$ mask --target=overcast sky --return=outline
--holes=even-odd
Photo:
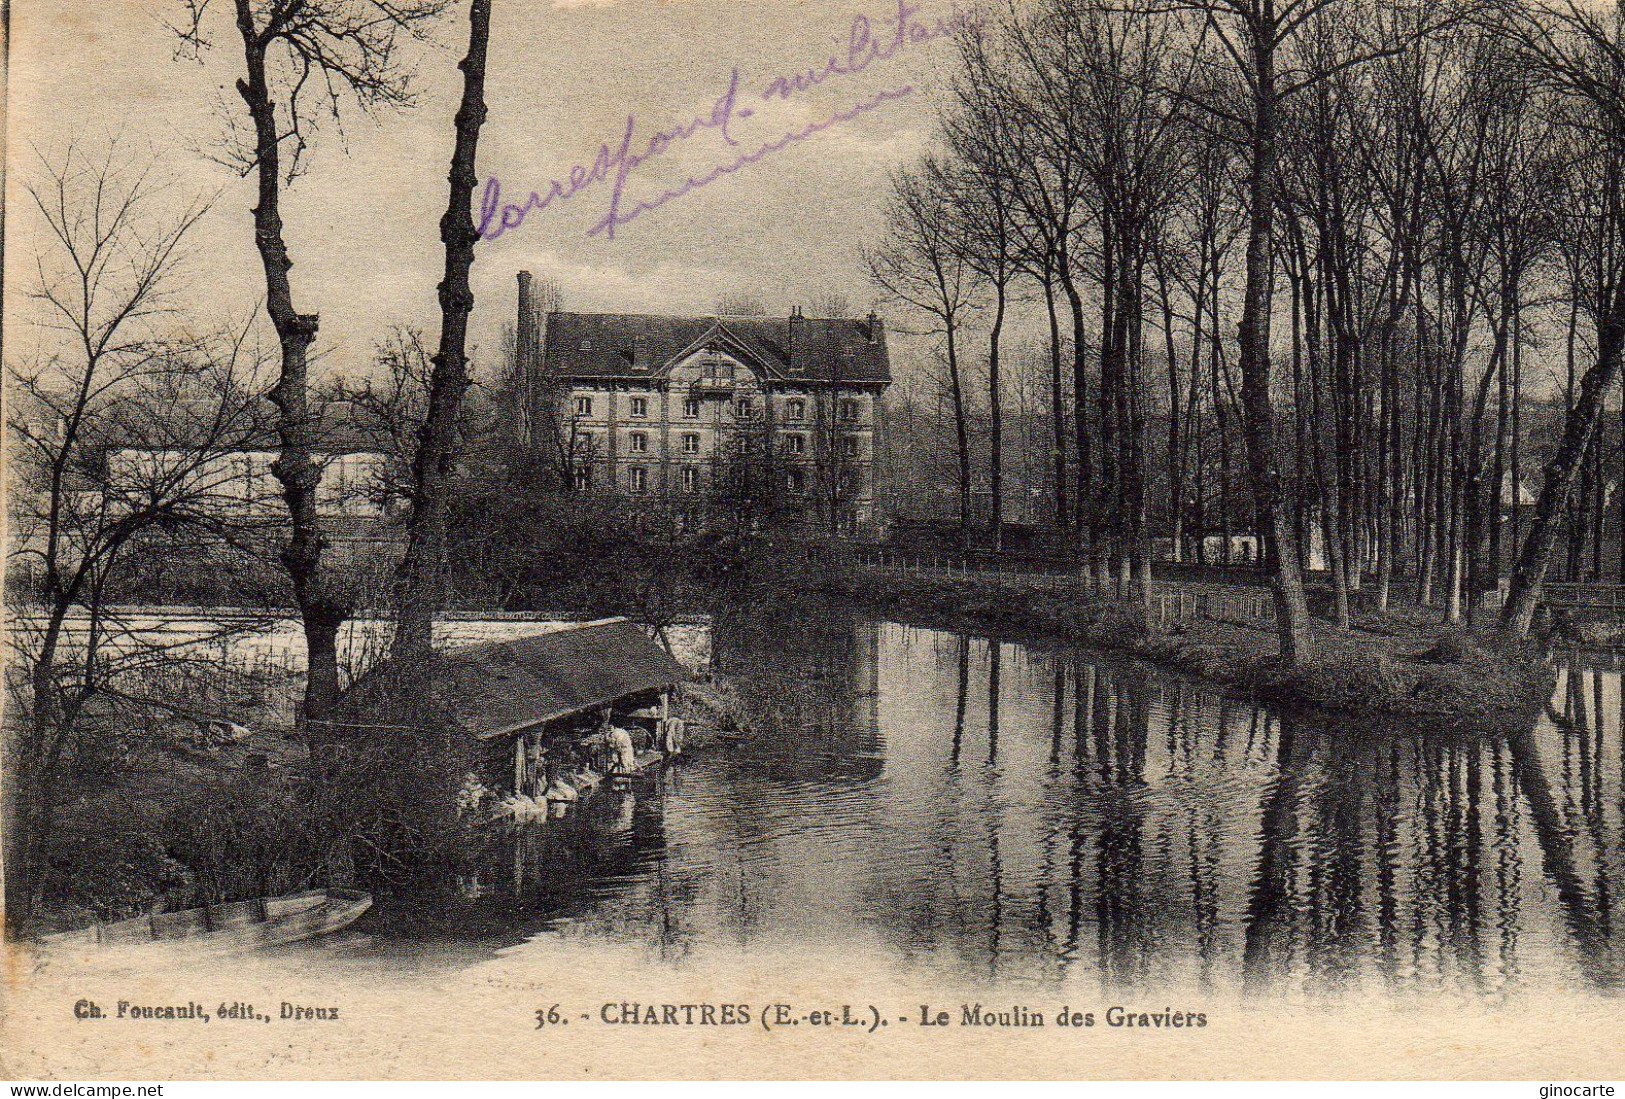
[[[480,246],[475,269],[475,338],[491,358],[514,308],[514,274],[524,268],[560,281],[567,309],[707,313],[721,294],[751,292],[777,313],[822,292],[844,292],[860,310],[874,300],[857,249],[878,235],[888,173],[925,150],[934,129],[934,73],[947,70],[953,47],[947,40],[911,42],[894,54],[785,98],[768,93],[774,79],[846,59],[854,17],[867,16],[879,45],[895,32],[897,0],[495,0],[479,175],[500,179],[504,201],[520,202],[580,165],[589,170],[603,143],[618,150],[632,118],[634,152],[646,151],[651,135],[715,116],[718,102],[739,75],[727,134],[704,125],[629,174],[621,200],[622,214],[693,177],[749,157],[755,161],[642,214],[608,234],[588,235],[609,209],[614,179],[591,184]],[[74,138],[93,147],[115,133],[128,148],[159,158],[179,200],[219,192],[198,233],[190,273],[200,314],[239,314],[258,305],[264,291],[251,226],[252,187],[205,155],[224,132],[222,111],[243,112],[232,85],[243,64],[225,0],[210,9],[216,46],[200,63],[175,59],[175,42],[163,20],[180,18],[179,0],[54,0],[13,6],[7,290],[26,291],[40,224],[18,189],[38,172],[33,146],[54,157]],[[318,135],[310,170],[289,191],[284,209],[297,307],[321,315],[320,347],[335,370],[362,371],[391,323],[406,320],[438,333],[435,288],[444,259],[438,237],[460,80],[455,66],[467,42],[466,4],[459,4],[432,46],[414,46],[421,100],[410,112],[349,120]],[[7,355],[14,360],[36,341],[25,305],[7,309]],[[909,0],[920,5],[910,24],[927,28],[952,13],[948,0]],[[827,122],[831,124],[754,160],[762,146]]]

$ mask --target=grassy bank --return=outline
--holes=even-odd
[[[1444,626],[1437,610],[1417,609],[1360,618],[1348,632],[1317,621],[1312,658],[1290,668],[1280,663],[1275,635],[1267,629],[1205,620],[1189,620],[1154,629],[1138,607],[1021,578],[983,576],[937,577],[855,568],[824,569],[805,578],[809,587],[879,614],[920,623],[1045,637],[1121,652],[1238,689],[1278,704],[1347,713],[1466,724],[1528,719],[1550,696],[1555,676],[1538,645],[1508,646],[1491,637]]]

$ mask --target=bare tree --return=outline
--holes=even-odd
[[[808,304],[808,315],[813,317],[828,318],[848,318],[854,316],[855,312],[849,296],[839,289],[827,289],[813,294]]]
[[[173,206],[148,169],[121,159],[116,149],[98,160],[71,149],[58,163],[47,163],[29,192],[46,229],[47,249],[36,256],[37,289],[49,344],[36,362],[12,370],[9,593],[15,605],[8,639],[12,654],[6,729],[6,922],[13,931],[29,925],[65,776],[82,746],[97,705],[130,693],[131,676],[151,671],[164,654],[121,644],[108,604],[133,565],[177,536],[203,534],[205,542],[241,553],[252,553],[252,540],[241,522],[249,504],[235,458],[264,428],[254,391],[257,361],[245,326],[224,335],[196,335],[179,311],[177,279],[188,235],[204,212],[202,204]]]
[[[491,0],[471,0],[469,50],[460,65],[464,78],[463,96],[455,120],[456,137],[449,176],[450,198],[439,229],[445,250],[445,273],[438,289],[443,323],[439,346],[433,358],[427,396],[427,406],[414,456],[406,550],[398,571],[394,658],[416,690],[427,690],[426,676],[412,674],[426,665],[432,651],[434,615],[444,596],[436,587],[444,565],[449,482],[456,458],[460,406],[470,383],[466,345],[468,321],[474,302],[469,280],[479,234],[474,223],[472,208],[478,138],[487,110],[483,99]]]
[[[718,316],[729,316],[748,317],[765,316],[769,314],[769,309],[760,297],[750,292],[724,294],[719,297],[714,305]]]
[[[1034,239],[1050,324],[1052,365],[1051,398],[1056,427],[1057,508],[1077,529],[1080,561],[1089,562],[1096,552],[1091,491],[1095,461],[1088,404],[1088,365],[1092,342],[1088,335],[1084,289],[1090,246],[1086,236],[1096,204],[1089,164],[1079,137],[1090,128],[1084,108],[1087,70],[1082,61],[1084,35],[1068,4],[1044,4],[1022,13],[1013,7],[1002,23],[1009,50],[1009,68],[998,83],[1007,116],[1014,121],[1010,160],[1016,171],[1012,182],[1025,229]],[[1060,327],[1051,279],[1062,288],[1068,310],[1071,330],[1072,423],[1078,487],[1071,497],[1072,515],[1066,516],[1066,442],[1060,426],[1066,418],[1061,401]]]
[[[296,308],[290,272],[293,264],[283,231],[282,199],[305,162],[311,136],[324,116],[338,122],[348,104],[367,112],[408,107],[413,101],[410,69],[401,57],[402,38],[424,34],[428,23],[445,9],[449,0],[232,0],[229,23],[241,42],[243,68],[235,86],[251,122],[245,132],[230,115],[230,136],[222,158],[243,174],[254,174],[258,186],[253,225],[266,283],[266,307],[281,346],[281,369],[269,396],[278,411],[279,457],[273,467],[290,514],[290,530],[280,558],[290,577],[304,627],[309,660],[303,706],[306,718],[319,720],[333,707],[339,692],[337,634],[351,610],[322,565],[325,540],[316,511],[320,469],[313,457],[314,419],[309,390],[309,357],[320,317]],[[212,46],[210,22],[222,0],[184,0],[186,19],[175,28],[185,50],[197,56]]]
[[[1238,346],[1244,416],[1245,448],[1255,507],[1273,545],[1273,584],[1281,660],[1293,664],[1309,654],[1309,618],[1299,554],[1280,467],[1272,373],[1273,302],[1276,277],[1276,220],[1281,198],[1281,151],[1283,112],[1296,97],[1353,68],[1370,63],[1405,48],[1405,43],[1361,38],[1330,59],[1304,47],[1306,40],[1329,21],[1342,20],[1344,28],[1355,26],[1351,0],[1193,0],[1198,26],[1218,40],[1225,79],[1215,79],[1211,87],[1241,86],[1240,105],[1225,97],[1203,104],[1217,123],[1229,125],[1245,152],[1245,202],[1248,216],[1245,280]],[[1422,20],[1410,40],[1422,37],[1451,16],[1446,9],[1436,18]]]
[[[325,408],[343,405],[362,429],[389,449],[375,484],[367,486],[374,501],[386,511],[411,498],[421,431],[426,415],[433,365],[421,329],[397,324],[374,351],[379,370],[365,376],[358,385],[338,385],[314,395],[314,403]]]
[[[1095,518],[1111,529],[1109,546],[1096,545],[1096,575],[1104,581],[1114,563],[1121,577],[1137,576],[1148,599],[1151,576],[1147,486],[1148,472],[1143,373],[1146,281],[1159,214],[1182,188],[1190,149],[1184,104],[1204,59],[1200,52],[1182,48],[1191,44],[1155,3],[1105,4],[1075,1],[1066,6],[1081,28],[1077,33],[1083,63],[1086,125],[1076,138],[1099,200],[1101,310],[1099,412],[1101,459]]]
[[[1625,347],[1625,276],[1615,252],[1613,265],[1598,270],[1585,309],[1592,315],[1598,335],[1594,361],[1581,378],[1578,392],[1567,414],[1559,443],[1549,463],[1530,527],[1518,555],[1500,622],[1502,632],[1518,638],[1528,635],[1559,529],[1570,506],[1570,499],[1579,463],[1598,429],[1606,395],[1616,381]],[[1499,24],[1508,28],[1519,48],[1550,87],[1582,108],[1573,119],[1598,153],[1616,158],[1625,150],[1625,16],[1619,8],[1599,10],[1567,0],[1509,7]],[[1625,207],[1616,202],[1602,212],[1608,235],[1616,239],[1625,233]]]
[[[956,109],[944,118],[944,132],[955,159],[945,179],[954,223],[951,238],[965,262],[991,292],[993,302],[988,337],[990,547],[996,552],[1002,550],[1005,509],[1003,382],[1001,370],[1001,343],[1015,280],[1027,265],[1026,240],[1017,223],[1012,167],[1008,156],[1011,124],[990,78],[994,71],[1003,68],[1003,60],[992,55],[989,32],[983,24],[972,24],[963,32],[959,45],[966,75],[955,86]]]
[[[943,338],[954,414],[959,494],[959,532],[962,545],[969,545],[971,523],[971,459],[965,395],[958,343],[969,313],[974,307],[974,274],[953,236],[954,223],[941,160],[928,156],[918,168],[896,174],[887,208],[887,237],[878,247],[863,254],[873,281],[894,299],[930,319],[928,333]]]

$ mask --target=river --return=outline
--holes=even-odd
[[[741,685],[749,735],[688,758],[626,794],[598,794],[567,821],[520,827],[460,877],[426,928],[420,903],[386,899],[351,931],[309,948],[362,968],[401,962],[453,971],[494,955],[542,970],[611,950],[657,970],[759,965],[822,953],[862,969],[905,971],[934,981],[1057,990],[1192,990],[1213,995],[1445,997],[1496,1004],[1529,992],[1609,993],[1616,986],[1619,937],[1610,909],[1625,879],[1620,672],[1573,661],[1561,675],[1552,707],[1533,730],[1514,735],[1462,735],[1296,718],[1137,663],[941,631],[831,617],[815,621],[718,623],[714,665]]]

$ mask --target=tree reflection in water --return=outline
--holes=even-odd
[[[1088,983],[1104,989],[1179,987],[1264,994],[1457,992],[1494,999],[1524,987],[1614,986],[1618,978],[1610,907],[1621,876],[1625,761],[1618,671],[1574,665],[1562,675],[1550,712],[1532,729],[1475,736],[1283,715],[1151,668],[1083,654],[831,615],[719,623],[716,649],[743,702],[751,736],[674,766],[615,812],[591,803],[574,819],[520,832],[505,902],[529,921],[526,930],[644,942],[672,962],[699,950],[783,950],[803,941],[877,951],[957,977]]]

